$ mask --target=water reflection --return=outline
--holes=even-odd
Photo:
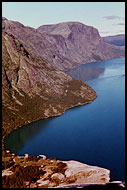
[[[24,126],[21,128],[16,130],[8,136],[8,137],[5,143],[5,148],[9,149],[12,152],[18,154],[18,153],[24,146],[27,142],[31,140],[34,136],[38,135],[40,131],[44,130],[44,129],[49,123],[51,119],[43,119],[43,126],[42,124],[42,120],[36,121],[27,125],[28,126]]]
[[[104,73],[105,69],[106,68],[96,67],[85,67],[87,68],[81,67],[77,67],[79,68],[76,68],[70,71],[66,72],[68,74],[74,78],[84,81],[91,80],[98,78],[100,75]]]

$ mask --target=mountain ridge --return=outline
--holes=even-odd
[[[120,34],[116,35],[103,37],[104,41],[107,43],[119,46],[125,46],[125,34]]]
[[[25,47],[30,48],[35,52],[41,56],[50,63],[51,63],[54,68],[63,71],[67,71],[82,64],[90,62],[101,61],[117,57],[123,57],[125,54],[124,48],[113,45],[108,44],[104,42],[104,39],[100,37],[98,30],[93,27],[85,25],[81,23],[76,22],[72,22],[66,23],[67,22],[51,25],[41,26],[37,29],[22,25],[16,22],[3,19],[2,26],[4,31],[12,34],[16,37],[22,42]]]

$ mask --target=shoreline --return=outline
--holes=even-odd
[[[6,139],[4,139],[4,143],[8,137],[9,134],[10,134],[15,130],[17,130],[22,127],[27,125],[28,124],[38,121],[38,120],[51,118],[59,116],[65,113],[65,111],[66,111],[75,107],[86,105],[90,103],[95,100],[98,96],[94,89],[93,89],[96,94],[96,97],[92,100],[88,102],[82,103],[78,103],[66,109],[62,112],[57,114],[51,115],[53,116],[48,116],[34,120],[30,121],[28,121],[24,124],[20,126],[19,126],[15,129],[8,134],[6,138],[5,136]],[[125,58],[125,56],[121,56],[123,57],[117,57],[110,59],[108,59],[100,61],[95,61],[97,62],[101,62],[109,60],[121,58]],[[79,66],[91,63],[92,63],[94,62],[89,62],[87,63],[82,64],[84,63],[81,63]],[[65,72],[65,73],[69,71],[70,70],[66,71]],[[87,82],[86,83],[88,86]],[[71,70],[73,70],[72,68]],[[82,82],[84,82],[83,80]]]
[[[98,61],[94,61],[90,62],[92,61],[85,63],[81,63],[80,65],[66,71],[64,71],[66,74],[68,74],[66,73],[81,66],[82,65],[86,65],[92,63],[97,63],[106,61],[114,59],[123,58],[125,58],[125,56],[120,56],[122,57],[117,57],[111,58],[104,60]]]
[[[5,142],[8,137],[12,132],[21,128],[27,126],[27,125],[40,120],[45,119],[49,119],[61,116],[62,115],[67,111],[70,109],[80,106],[83,106],[88,104],[92,102],[97,98],[97,93],[95,97],[93,100],[92,100],[88,102],[82,103],[78,103],[66,109],[62,112],[57,114],[55,114],[51,116],[46,116],[42,118],[36,120],[30,121],[32,122],[27,121],[26,124],[19,126],[8,134],[7,135],[3,141],[5,141],[2,143],[6,143]],[[6,150],[4,146],[5,152]],[[5,145],[6,144],[2,145],[5,146]]]
[[[75,107],[82,106],[86,104],[88,104],[95,100],[97,97],[97,93],[95,98],[94,96],[94,99],[88,102],[82,103],[78,103],[66,109],[62,112],[57,114],[55,114],[51,116],[46,116],[42,118],[35,120],[31,122],[28,122],[27,120],[27,124],[19,126],[17,127],[19,128],[15,129],[8,134],[9,135],[10,134],[15,130],[17,130],[22,127],[30,123],[32,123],[39,120],[44,119],[48,119],[59,116],[65,113],[65,111],[66,111]],[[80,185],[78,186],[83,185],[85,184],[83,183],[76,184],[78,183],[75,184],[71,183],[72,187],[74,185]],[[68,161],[59,161],[65,163],[70,162]],[[110,182],[110,178],[109,177],[109,181],[105,182],[107,183],[113,183],[111,182]],[[19,156],[15,154],[16,157],[20,157]],[[6,140],[7,139],[4,139],[4,143]],[[8,150],[5,149],[6,153]],[[93,167],[97,167],[97,166],[91,166]],[[14,154],[10,152],[10,153],[14,155]],[[62,187],[60,186],[60,188],[64,188]],[[8,138],[8,137],[9,136],[5,137]],[[98,168],[102,168],[100,167],[98,167]],[[103,169],[105,170],[104,167]],[[87,187],[87,182],[86,185]],[[49,157],[48,159],[50,159]],[[74,162],[76,162],[75,160]],[[93,184],[95,184],[94,182]],[[58,187],[59,189],[59,186]],[[65,187],[66,189],[66,186]]]

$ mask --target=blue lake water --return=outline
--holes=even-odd
[[[111,170],[111,180],[125,180],[125,110],[125,58],[118,58],[100,62],[86,64],[79,67],[68,72],[72,77],[83,80],[93,88],[99,96],[91,103],[86,105],[73,108],[66,111],[63,115],[49,119],[45,119],[34,122],[15,131],[11,133],[5,143],[6,148],[19,155],[23,155],[27,153],[31,155],[36,155],[43,154],[49,157],[55,157],[61,160],[76,160],[90,165],[94,165],[106,168]]]

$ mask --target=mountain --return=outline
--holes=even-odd
[[[49,63],[44,59],[29,48],[25,48],[21,41],[15,38],[12,34],[8,34],[7,32],[3,32],[2,35],[2,121],[3,119],[2,128],[2,134],[4,137],[13,130],[20,126],[21,126],[30,122],[44,118],[55,116],[62,114],[65,110],[75,106],[89,103],[94,100],[97,96],[96,92],[93,89],[83,82],[79,80],[75,80],[63,72],[57,70]]]
[[[105,42],[111,44],[119,46],[125,46],[125,34],[121,34],[117,35],[104,37],[103,38]]]
[[[3,126],[3,134],[7,134],[11,129],[39,119],[62,114],[67,109],[77,105],[89,103],[97,97],[95,91],[83,82],[72,78],[62,71],[65,71],[73,68],[83,63],[94,61],[99,61],[115,57],[120,57],[124,56],[124,47],[119,47],[105,43],[96,29],[78,22],[70,22],[53,25],[42,26],[36,29],[26,26],[18,22],[10,21],[6,18],[2,18],[2,82]]]
[[[48,38],[56,47],[56,49],[58,49],[60,54],[68,58],[71,62],[75,62],[79,64],[84,63],[92,62],[96,61],[100,61],[116,57],[120,57],[124,56],[124,48],[119,47],[105,43],[103,39],[103,38],[100,37],[98,30],[90,26],[85,25],[79,22],[64,22],[66,23],[62,23],[51,25],[47,25],[41,26],[37,29],[40,33],[45,34],[49,34]]]
[[[68,22],[52,25],[47,25],[41,26],[37,29],[25,26],[18,22],[10,21],[3,17],[2,22],[2,30],[9,33],[14,35],[14,36],[21,41],[25,48],[29,48],[37,54],[41,56],[50,63],[56,69],[63,71],[67,71],[84,63],[100,61],[117,57],[122,57],[125,55],[125,51],[123,47],[120,47],[113,45],[108,44],[104,42],[103,38],[100,37],[98,30],[90,26],[88,26],[78,22]]]
[[[3,17],[2,22],[2,149],[2,170],[3,168],[2,177],[3,187],[26,187],[35,188],[40,182],[43,188],[42,182],[48,181],[49,186],[58,186],[61,182],[54,174],[58,176],[65,173],[69,166],[65,163],[55,159],[39,158],[26,155],[24,157],[20,157],[11,153],[4,149],[4,142],[9,133],[20,127],[36,120],[61,115],[66,110],[72,107],[89,103],[93,101],[97,96],[96,92],[84,82],[74,79],[63,72],[77,66],[82,63],[86,63],[92,61],[104,60],[110,58],[124,56],[124,49],[104,43],[104,40],[99,35],[98,31],[92,27],[86,26],[80,23],[66,23],[66,27],[61,24],[61,29],[57,30],[58,33],[52,34],[52,30],[47,32],[25,26],[18,22],[10,21]],[[66,184],[73,183],[78,179],[91,177],[91,182],[88,178],[89,183],[97,183],[97,178],[100,183],[106,183],[109,178],[109,174],[105,176],[105,169],[99,168],[93,173],[93,166],[88,172],[88,169],[83,173],[79,171],[80,167],[78,166],[75,167],[70,164],[70,169],[71,171],[75,170],[77,173],[74,178],[72,174],[66,177]],[[96,178],[95,173],[99,173]],[[63,27],[65,28],[65,32],[63,31]]]

